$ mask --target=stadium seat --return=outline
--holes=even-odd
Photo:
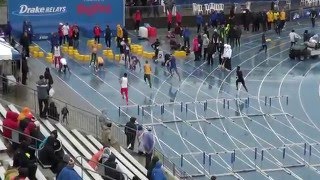
[[[89,150],[91,154],[94,154],[98,152],[98,149],[94,147],[91,143],[91,142],[88,141],[78,130],[74,129],[72,130],[71,131],[78,140],[83,143],[84,146]]]

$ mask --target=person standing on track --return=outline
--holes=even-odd
[[[122,96],[123,100],[125,95],[126,101],[127,106],[128,104],[128,98],[129,100],[128,95],[128,82],[127,73],[124,73],[124,75],[120,80],[121,89],[120,92]]]
[[[238,83],[240,82],[243,86],[245,88],[246,92],[248,92],[247,88],[245,84],[245,81],[244,80],[242,71],[240,70],[240,66],[237,66],[237,70],[236,73],[237,77],[236,84],[236,90],[238,90]]]
[[[61,55],[61,50],[59,45],[55,45],[54,48],[54,52],[53,57],[54,55],[53,59],[54,57],[53,61],[54,67],[58,69],[59,67]]]
[[[146,79],[147,81],[148,79],[149,87],[152,88],[151,78],[152,70],[152,69],[150,65],[146,59],[144,66],[144,81],[147,83]]]
[[[108,24],[105,30],[105,35],[104,33],[105,37],[105,41],[107,48],[111,48],[111,39],[112,33],[110,28]]]
[[[91,59],[89,66],[90,67],[91,67],[92,63],[95,68],[96,68],[97,55],[98,47],[96,40],[92,46],[92,50]]]
[[[95,43],[96,41],[99,45],[100,41],[100,36],[102,32],[102,31],[99,25],[96,25],[93,29],[94,37]]]
[[[301,38],[295,31],[296,30],[292,30],[289,34],[290,41],[291,43],[291,47],[295,45],[298,39],[302,39]]]
[[[155,54],[154,59],[157,60],[158,59],[159,49],[160,44],[161,46],[159,39],[155,39],[157,40],[152,44],[151,43],[151,47],[155,50]]]
[[[315,26],[315,20],[317,16],[317,11],[316,13],[315,8],[312,8],[311,13],[310,11],[310,16],[313,29]]]
[[[267,53],[267,47],[265,33],[263,33],[262,36],[262,46],[260,50],[257,52],[262,52],[260,51],[265,50],[265,53]]]

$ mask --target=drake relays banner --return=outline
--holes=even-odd
[[[40,34],[45,34],[57,31],[58,25],[60,23],[69,23],[69,25],[76,24],[80,27],[81,32],[87,31],[86,34],[92,34],[93,27],[97,24],[103,29],[108,25],[113,29],[116,29],[116,24],[124,25],[124,0],[8,0],[8,16],[15,33],[22,33],[23,21],[30,21],[33,27],[33,31],[35,35]]]

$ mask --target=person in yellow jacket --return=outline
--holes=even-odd
[[[121,26],[119,25],[117,25],[117,46],[120,47],[120,42],[122,41],[123,35],[123,30]]]
[[[282,11],[280,13],[281,29],[283,29],[286,21],[286,13],[284,9],[282,9]]]
[[[267,22],[268,30],[271,30],[271,25],[273,24],[274,20],[274,15],[272,11],[273,10],[269,10],[267,13]]]

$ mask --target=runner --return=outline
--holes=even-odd
[[[125,95],[126,99],[126,103],[128,106],[128,82],[127,73],[124,73],[124,75],[120,80],[121,89],[120,92],[122,96],[123,100]]]
[[[141,64],[139,59],[135,56],[131,56],[131,63],[129,69],[133,71],[137,70],[136,69],[136,65],[139,64],[140,70],[141,72]]]
[[[70,74],[70,70],[68,66],[67,61],[65,58],[61,58],[60,61],[59,73],[60,72],[62,72],[62,68],[63,68],[63,72],[66,73],[67,68]]]
[[[150,65],[150,63],[149,65],[147,60],[146,59],[144,66],[144,81],[147,83],[146,79],[147,80],[148,78],[149,87],[152,88],[151,79],[152,69]]]
[[[155,50],[155,54],[154,58],[157,63],[157,60],[159,52],[159,48],[160,44],[159,39],[155,39],[157,40],[150,46]]]
[[[97,59],[98,63],[98,70],[102,70],[104,65],[104,61],[102,57],[98,57]]]
[[[98,47],[97,42],[94,42],[93,46],[92,44],[92,49],[91,60],[89,66],[90,68],[93,62],[94,69],[97,70],[96,67],[97,69],[96,65],[97,61],[97,55]]]
[[[180,74],[178,72],[176,64],[176,58],[175,57],[171,55],[170,60],[166,63],[170,63],[170,66],[168,66],[168,69],[172,77],[173,75],[172,69],[173,70],[174,70],[178,76],[179,80],[180,81],[181,81]]]
[[[53,61],[54,67],[58,69],[60,67],[59,64],[60,64],[61,52],[60,46],[56,45],[55,47],[54,45],[54,57]]]
[[[260,50],[257,52],[262,52],[260,51],[265,50],[265,53],[267,53],[267,47],[265,33],[263,33],[262,36],[262,46]]]
[[[243,86],[245,88],[246,92],[248,92],[247,88],[245,84],[245,81],[244,80],[242,71],[240,70],[240,66],[237,66],[237,70],[236,73],[237,77],[236,84],[236,90],[238,90],[238,83],[240,82]]]

